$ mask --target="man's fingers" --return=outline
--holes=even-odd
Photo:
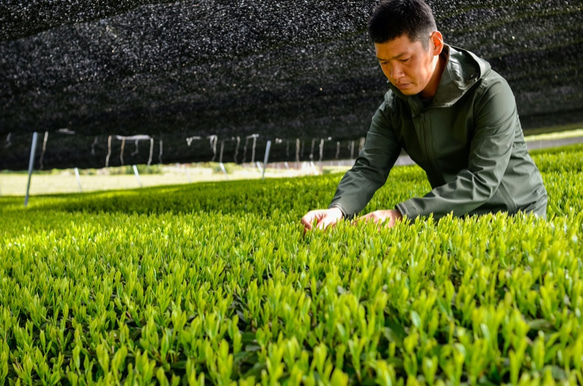
[[[336,208],[331,209],[321,210],[316,210],[309,212],[303,217],[301,221],[304,226],[304,230],[311,230],[315,228],[323,230],[331,226],[334,226],[338,221],[342,219],[342,212]]]
[[[322,219],[322,220],[318,222],[317,227],[317,228],[322,230],[326,229],[330,225],[330,221],[329,221],[325,218]]]
[[[317,219],[317,217],[312,215],[312,214],[309,213],[301,219],[301,223],[303,224],[306,229],[311,230],[313,227],[312,223]]]
[[[303,217],[301,221],[304,226],[306,230],[310,230],[314,228],[314,226],[318,226],[318,224],[320,224],[322,217],[323,219],[323,215],[321,212],[317,211],[311,211]]]
[[[359,218],[359,221],[363,221],[366,223],[372,221],[379,226],[384,226],[390,228],[394,227],[396,225],[396,221],[402,217],[399,212],[398,212],[392,210],[382,211],[378,211],[372,212]]]
[[[321,211],[314,211],[309,213],[302,219],[302,223],[306,230],[311,230],[315,228],[318,229],[323,229],[327,228],[330,224],[329,217],[325,212]]]
[[[369,221],[373,221],[377,224],[380,220],[381,222],[383,220],[379,218],[373,213],[369,213],[369,214],[362,216],[358,219],[358,222],[365,221],[363,222],[368,223]]]
[[[302,223],[306,231],[314,229],[324,230],[331,226],[334,227],[336,224],[342,217],[341,212],[338,213],[334,210],[316,210],[308,213],[302,219]],[[353,220],[353,224],[357,224],[362,222],[367,223],[371,221],[379,226],[393,227],[395,225],[396,219],[391,211],[376,211],[362,216],[355,220]]]

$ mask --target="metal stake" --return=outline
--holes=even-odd
[[[80,179],[79,171],[77,167],[75,167],[75,174],[77,181],[79,189],[79,192],[82,193],[82,187]]]
[[[34,131],[33,135],[30,156],[29,163],[28,176],[28,180],[25,198],[24,204],[25,208],[28,204],[30,187],[31,183],[31,178],[33,170],[35,154],[37,145],[38,137],[38,133]]]
[[[265,173],[267,166],[269,155],[270,150],[271,146],[271,142],[269,139],[267,142],[263,168],[262,175],[262,179],[266,178],[265,177]]]
[[[140,187],[142,187],[142,183],[140,178],[137,166],[135,165],[136,164],[132,165],[133,170]]]

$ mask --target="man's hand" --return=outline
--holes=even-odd
[[[394,227],[397,221],[399,221],[402,219],[402,215],[396,208],[391,210],[379,210],[368,214],[359,218],[358,221],[363,221],[367,222],[369,221],[373,221],[380,226],[381,224],[390,228]]]
[[[332,208],[330,209],[314,210],[309,212],[303,217],[301,221],[304,226],[305,230],[312,230],[314,226],[314,222],[317,229],[325,229],[329,227],[334,225],[343,218],[342,211],[338,208]]]

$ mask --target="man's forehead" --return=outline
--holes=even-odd
[[[403,56],[408,55],[418,50],[423,48],[421,42],[413,42],[406,37],[405,39],[399,38],[383,43],[375,43],[375,48],[376,56],[380,59],[397,59]]]

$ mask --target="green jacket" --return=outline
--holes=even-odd
[[[514,214],[518,211],[532,212],[542,217],[546,216],[547,196],[540,173],[527,151],[512,91],[506,81],[490,67],[489,63],[468,51],[446,46],[442,54],[447,56],[447,63],[436,94],[432,100],[424,103],[419,96],[406,96],[389,83],[390,89],[373,117],[364,148],[351,168],[342,179],[330,207],[339,207],[346,217],[352,217],[363,209],[375,193],[385,182],[402,149],[425,171],[433,190],[422,197],[414,197],[395,206],[399,211],[411,219],[432,214],[435,219],[453,212],[455,216],[503,211]]]

